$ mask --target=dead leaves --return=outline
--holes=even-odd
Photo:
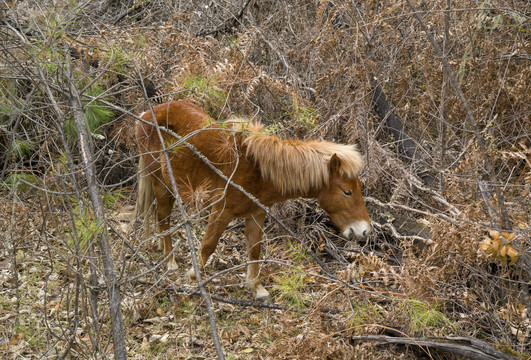
[[[512,242],[516,236],[514,233],[503,232],[501,233],[495,230],[489,232],[490,237],[488,236],[486,237],[480,246],[480,249],[484,250],[491,258],[499,260],[506,264],[513,265],[518,261],[519,257],[519,251],[513,246]]]
[[[370,253],[371,254],[356,254],[352,263],[347,267],[346,274],[349,280],[354,283],[362,283],[370,279],[372,283],[375,280],[381,281],[383,287],[396,289],[399,283],[399,275],[394,268],[386,263],[387,262],[374,254]]]
[[[524,304],[513,301],[508,301],[505,307],[498,310],[500,316],[503,320],[507,321],[512,335],[516,337],[520,343],[524,343],[528,340],[531,333],[531,320],[529,317],[529,310]]]
[[[0,352],[10,356],[7,358],[11,358],[15,359],[21,357],[25,353],[29,343],[24,339],[26,334],[22,333],[14,333],[8,341],[3,342],[3,339],[0,339]]]
[[[356,349],[347,342],[341,339],[334,339],[324,332],[307,328],[297,328],[290,334],[279,333],[276,337],[278,340],[268,348],[266,358],[271,359],[350,359],[357,358]]]

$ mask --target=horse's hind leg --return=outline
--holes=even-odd
[[[250,262],[260,260],[261,240],[261,236],[266,214],[262,211],[254,214],[245,221],[245,233],[247,241],[248,258]],[[265,301],[270,299],[270,293],[262,286],[260,278],[260,263],[256,262],[248,265],[247,270],[247,284],[252,290],[257,300]]]
[[[175,199],[164,183],[156,176],[152,176],[153,189],[155,197],[157,201],[157,218],[160,232],[165,232],[169,230],[170,226],[170,217]],[[164,253],[164,259],[171,253],[173,246],[170,233],[161,237],[161,242],[163,243]],[[168,259],[166,265],[166,270],[172,271],[177,269],[177,265],[174,258],[174,253]]]
[[[217,206],[212,209],[212,213],[210,215],[206,232],[201,242],[201,249],[198,258],[198,263],[200,270],[202,270],[208,259],[215,250],[220,238],[226,227],[233,218],[233,215],[227,211],[223,211],[223,203],[220,202],[221,206]],[[190,280],[195,280],[196,278],[195,272],[193,266],[192,266],[186,274]]]

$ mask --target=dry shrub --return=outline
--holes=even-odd
[[[399,284],[402,280],[403,276],[397,272],[397,269],[389,265],[387,261],[371,253],[367,254],[360,253],[354,255],[352,259],[352,263],[348,266],[346,270],[340,272],[338,276],[342,280],[354,283],[364,283],[365,281],[370,284],[369,287],[385,291],[386,290],[392,291],[398,288]]]
[[[463,275],[469,273],[464,265],[482,268],[485,264],[485,258],[480,255],[479,250],[480,241],[477,235],[471,232],[469,224],[467,226],[452,224],[444,220],[434,218],[430,220],[431,233],[433,234],[433,244],[426,247],[420,255],[415,255],[411,247],[403,252],[403,263],[401,275],[401,291],[417,298],[425,298],[429,299],[447,291],[447,287],[454,288],[450,292],[455,291],[455,287],[464,289],[467,279]]]
[[[428,261],[430,261],[431,265],[435,265],[443,269],[447,266],[451,266],[447,263],[442,263],[454,258],[473,266],[478,266],[482,264],[483,260],[478,258],[477,251],[479,249],[480,239],[477,234],[481,232],[480,226],[474,228],[469,224],[450,223],[444,220],[434,219],[431,222],[431,226],[433,237],[435,244],[422,256]]]
[[[268,348],[266,358],[271,359],[329,359],[352,359],[359,355],[358,349],[343,338],[336,338],[330,335],[327,330],[322,328],[319,324],[320,322],[308,324],[286,319],[284,319],[279,326],[274,329],[271,336],[277,340]]]

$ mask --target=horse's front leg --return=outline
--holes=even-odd
[[[220,210],[216,212],[214,208],[213,211],[209,218],[207,229],[201,243],[201,249],[198,258],[198,263],[200,270],[202,270],[211,254],[214,252],[217,245],[222,234],[231,220],[233,219],[233,215],[227,211]],[[187,271],[186,276],[191,280],[196,280],[196,275],[193,266]]]
[[[247,240],[247,244],[248,258],[250,262],[260,260],[261,242],[261,235],[266,215],[264,211],[260,211],[255,213],[245,221],[245,233]],[[270,293],[262,286],[260,278],[260,263],[256,262],[248,265],[247,270],[247,285],[251,288],[256,299],[260,301],[265,301],[270,300]]]

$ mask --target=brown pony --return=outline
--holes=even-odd
[[[365,238],[371,230],[370,220],[362,196],[358,174],[363,164],[362,159],[354,146],[321,141],[284,140],[262,133],[263,126],[255,123],[250,124],[238,119],[222,123],[215,122],[204,112],[194,105],[180,101],[172,101],[152,108],[159,127],[167,128],[193,146],[230,180],[239,185],[266,206],[297,197],[317,198],[319,203],[346,237],[352,234],[359,238]],[[181,197],[188,203],[200,202],[210,207],[210,215],[198,258],[200,268],[204,267],[207,260],[214,251],[221,235],[231,220],[236,217],[245,218],[245,229],[249,261],[260,260],[261,234],[266,214],[259,206],[240,191],[230,185],[178,139],[161,129],[164,146],[168,151],[173,175]],[[170,229],[170,214],[175,200],[159,134],[153,124],[152,111],[140,115],[144,121],[137,121],[136,136],[141,154],[139,166],[140,175],[137,214],[149,216],[149,210],[156,198],[159,229],[163,233]],[[261,285],[258,261],[248,265],[247,281],[257,299],[262,300],[269,298],[269,292]],[[164,256],[168,256],[173,248],[171,238],[168,234],[163,237]],[[168,270],[177,269],[173,253],[166,264]],[[191,280],[196,278],[192,267],[187,273]]]

